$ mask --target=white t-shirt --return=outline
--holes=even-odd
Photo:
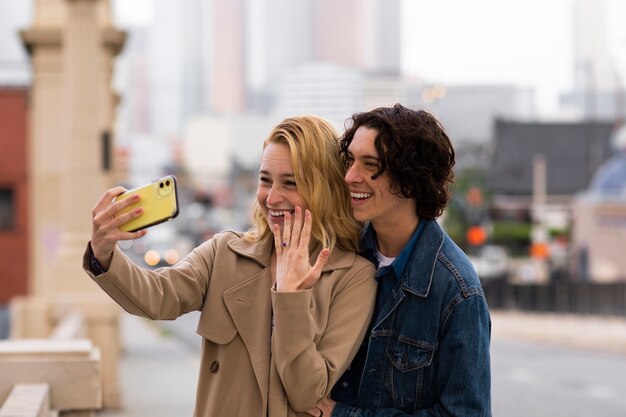
[[[377,258],[379,262],[379,266],[378,267],[379,269],[386,266],[390,265],[395,259],[395,257],[391,258],[392,257],[387,257],[377,250]]]

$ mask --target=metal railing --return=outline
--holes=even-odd
[[[510,283],[502,280],[484,282],[483,287],[489,307],[495,309],[512,309],[524,311],[619,316],[626,316],[626,282],[603,283],[593,282],[561,281],[537,284],[517,283]]]

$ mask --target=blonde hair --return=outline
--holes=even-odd
[[[347,251],[357,251],[359,234],[361,226],[352,216],[349,193],[344,180],[345,169],[340,154],[339,138],[334,127],[324,119],[314,116],[300,116],[286,119],[274,128],[264,143],[263,150],[270,143],[285,144],[289,146],[296,184],[299,193],[308,206],[312,216],[312,237],[331,250],[335,246]],[[243,236],[249,241],[258,241],[271,232],[268,222],[256,199],[252,209],[252,226]]]

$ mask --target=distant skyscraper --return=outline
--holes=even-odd
[[[278,90],[287,77],[300,67],[323,62],[370,73],[394,76],[400,73],[400,0],[197,0],[174,2],[167,0],[154,0],[154,20],[147,30],[147,41],[144,65],[149,77],[149,115],[150,131],[158,135],[181,133],[187,118],[201,114],[237,114],[252,110],[261,113],[270,112],[277,101]]]
[[[152,133],[161,136],[169,136],[181,132],[184,125],[184,106],[183,69],[185,65],[184,59],[183,14],[184,4],[180,2],[173,2],[169,0],[154,0],[154,19],[148,30],[148,68],[150,83],[150,121]]]
[[[309,62],[313,59],[311,29],[312,25],[311,14],[311,0],[263,0],[250,2],[250,14],[248,22],[251,29],[247,39],[248,51],[250,58],[247,64],[250,72],[249,80],[252,88],[256,88],[264,84],[272,85],[281,80],[284,75],[294,68]]]
[[[285,117],[304,114],[314,114],[329,120],[339,129],[343,129],[345,120],[352,114],[363,109],[365,86],[365,78],[361,69],[351,66],[322,62],[317,62],[298,67],[289,73],[277,92],[277,102],[272,113],[274,117],[281,119]]]
[[[615,69],[609,54],[607,38],[607,6],[605,0],[575,0],[574,33],[575,89],[579,91],[605,91],[614,89],[616,77]]]
[[[183,55],[183,114],[185,119],[203,114],[210,110],[211,100],[210,92],[211,56],[212,25],[209,24],[211,16],[211,3],[204,0],[185,0],[183,12],[183,42],[181,46]]]
[[[315,60],[324,61],[359,67],[371,72],[399,74],[400,70],[400,0],[317,0],[312,3],[313,9],[313,55]]]
[[[213,15],[210,23],[214,29],[212,34],[213,44],[211,59],[210,108],[216,113],[239,113],[245,110],[246,104],[246,62],[245,58],[246,46],[246,17],[246,0],[213,0]]]
[[[561,102],[568,110],[573,110],[575,115],[589,119],[613,119],[621,116],[623,106],[620,102],[620,89],[616,63],[612,59],[608,46],[607,4],[606,0],[575,0],[574,5],[574,60],[573,64],[574,78],[574,84],[572,90],[561,96]]]
[[[130,139],[135,134],[145,135],[151,132],[150,95],[150,63],[147,53],[148,39],[146,26],[134,26],[127,28],[129,34],[127,43],[118,61],[116,76],[116,88],[121,95],[120,103],[116,119],[118,136],[116,142],[116,146],[127,146]]]
[[[294,74],[311,74],[311,65],[322,63],[331,64],[339,68],[351,67],[355,70],[379,74],[400,75],[400,0],[260,0],[250,2],[247,41],[247,79],[258,109],[269,108],[275,105],[282,107],[285,103],[285,91],[294,91]],[[282,87],[283,82],[290,85]],[[302,67],[308,68],[299,72]],[[300,90],[308,89],[304,86]]]

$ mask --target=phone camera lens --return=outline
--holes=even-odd
[[[165,183],[166,186],[169,186],[170,185],[170,181],[168,179]]]
[[[159,186],[161,188],[165,187],[164,186],[164,183],[160,183]]]

